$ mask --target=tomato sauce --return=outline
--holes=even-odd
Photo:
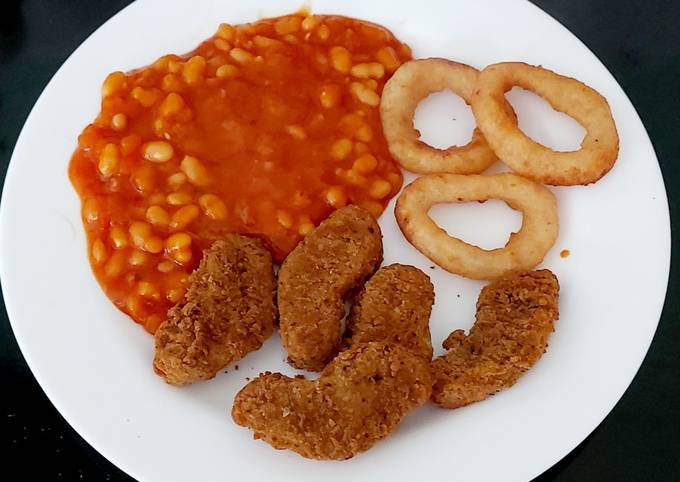
[[[381,26],[345,17],[308,15],[301,13],[238,26],[221,24],[216,34],[187,55],[165,55],[150,66],[127,73],[112,72],[103,83],[101,113],[81,134],[69,168],[69,176],[82,201],[82,213],[93,271],[109,299],[152,333],[165,318],[167,310],[183,297],[188,274],[197,266],[203,249],[225,233],[236,232],[260,236],[267,240],[277,261],[281,261],[312,228],[336,209],[350,203],[361,205],[377,217],[403,184],[400,170],[388,152],[380,124],[379,101],[384,83],[399,65],[410,58],[410,49]]]

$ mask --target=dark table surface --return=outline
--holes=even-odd
[[[536,0],[536,4],[553,16],[584,41],[605,64],[630,97],[647,128],[657,153],[667,187],[672,218],[673,254],[678,254],[676,231],[680,198],[680,133],[680,3],[676,0],[625,1],[581,0]],[[635,380],[612,412],[591,435],[564,459],[537,479],[541,481],[680,481],[680,353],[679,304],[676,295],[680,278],[678,270],[672,269],[664,312],[651,348]],[[5,0],[0,3],[0,179],[4,179],[13,147],[25,119],[44,86],[66,58],[86,37],[111,16],[130,2],[125,0],[94,1],[88,0]],[[13,336],[3,302],[0,297],[0,371],[4,385],[0,399],[0,450],[3,474],[21,473],[20,480],[132,480],[97,453],[70,428],[44,395],[24,361]]]

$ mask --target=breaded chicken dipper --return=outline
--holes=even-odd
[[[508,275],[492,282],[483,288],[478,299],[476,320],[468,335],[462,330],[456,330],[444,341],[443,346],[450,351],[432,361],[432,368],[435,379],[432,398],[435,403],[447,408],[456,408],[482,400],[502,389],[511,387],[524,372],[533,366],[546,350],[549,334],[554,331],[553,323],[558,317],[558,300],[559,286],[557,278],[548,270],[524,272]]]
[[[368,212],[356,206],[347,206],[334,212],[313,231],[290,253],[281,266],[278,284],[278,304],[280,315],[280,331],[284,347],[288,350],[289,360],[294,367],[315,371],[321,371],[338,352],[341,342],[341,321],[345,314],[344,302],[349,292],[361,286],[364,280],[376,270],[382,260],[382,242],[380,228]]]
[[[429,325],[429,321],[434,298],[434,288],[428,276],[420,270],[412,266],[397,264],[393,264],[381,268],[371,277],[357,297],[349,315],[345,334],[347,346],[369,341],[380,341],[400,344],[430,361],[433,353]]]
[[[337,356],[324,370],[317,381],[292,378],[276,373],[264,373],[244,387],[236,396],[231,415],[237,424],[251,428],[256,439],[262,439],[277,449],[290,449],[307,458],[344,460],[366,450],[391,433],[402,419],[412,410],[426,402],[430,396],[432,381],[428,362],[400,345],[372,342],[358,344]]]
[[[215,242],[205,251],[199,266],[189,277],[189,288],[183,300],[169,311],[167,321],[163,322],[155,334],[156,352],[154,362],[154,370],[169,383],[179,385],[214,377],[218,371],[252,351],[257,350],[272,333],[276,315],[274,300],[275,283],[271,254],[261,240],[233,234]]]

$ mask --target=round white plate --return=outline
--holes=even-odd
[[[452,411],[426,406],[409,415],[394,434],[366,453],[341,463],[306,460],[291,452],[275,450],[230,420],[232,398],[248,378],[266,369],[291,374],[277,334],[264,347],[212,381],[178,389],[167,385],[152,372],[153,339],[112,305],[97,286],[87,262],[78,199],[67,178],[67,166],[79,133],[98,113],[101,83],[108,72],[144,66],[164,53],[189,51],[215,31],[219,22],[241,23],[298,10],[301,0],[262,0],[249,2],[148,0],[134,3],[102,26],[66,61],[40,97],[26,123],[15,148],[5,186],[0,217],[0,267],[7,310],[23,354],[45,392],[71,425],[95,448],[129,474],[143,481],[230,480],[308,481],[419,480],[529,480],[555,463],[588,435],[614,406],[636,373],[655,331],[664,299],[669,267],[670,239],[666,194],[654,151],[638,115],[618,84],[591,52],[562,26],[528,2],[512,1],[350,2],[313,0],[313,12],[344,14],[381,23],[413,47],[414,57],[442,56],[480,67],[495,62],[513,59],[541,65],[585,81],[608,98],[621,135],[620,157],[612,172],[594,186],[553,189],[559,199],[561,237],[542,265],[555,271],[561,283],[561,315],[547,353],[513,388],[472,406]],[[390,207],[382,217],[386,261],[416,264],[433,278],[437,299],[430,326],[438,355],[444,337],[453,329],[470,327],[480,284],[447,273],[420,255],[399,233]],[[502,245],[521,218],[498,201],[483,205],[437,206],[432,215],[455,233],[488,247]],[[519,113],[522,127],[538,140],[563,148],[577,147],[583,132],[579,126],[524,91],[509,94]],[[418,113],[417,123],[433,143],[469,138],[472,122],[469,110],[441,98],[428,100]],[[572,252],[568,259],[558,256],[564,247]]]

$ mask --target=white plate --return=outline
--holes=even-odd
[[[600,91],[610,102],[621,138],[620,158],[611,173],[592,187],[557,188],[562,229],[557,244],[544,262],[561,281],[561,316],[545,357],[512,388],[484,402],[450,412],[429,405],[410,415],[392,436],[364,454],[342,463],[311,461],[253,440],[249,431],[232,423],[229,413],[234,393],[251,377],[266,369],[292,373],[276,334],[263,348],[212,381],[180,389],[169,387],[151,371],[152,338],[113,307],[96,284],[86,260],[84,232],[79,217],[79,202],[67,178],[67,165],[79,132],[98,113],[100,85],[107,72],[146,65],[165,52],[185,53],[213,33],[221,21],[239,23],[298,10],[301,0],[240,2],[151,0],[134,3],[97,30],[65,63],[39,98],[23,129],[10,163],[0,215],[0,266],[7,309],[24,356],[47,395],[72,426],[101,453],[131,475],[143,481],[226,480],[354,481],[367,480],[528,480],[550,467],[584,439],[613,407],[635,375],[655,331],[664,299],[669,267],[670,240],[667,202],[658,163],[642,123],[621,88],[594,55],[563,27],[531,4],[517,1],[348,2],[340,0],[312,1],[316,13],[341,13],[381,23],[412,46],[415,57],[444,56],[480,67],[498,61],[519,59],[577,77]],[[452,329],[470,327],[480,284],[437,270],[402,238],[389,210],[382,218],[387,262],[413,263],[432,275],[438,297],[432,319],[433,342],[437,347]],[[486,245],[502,244],[520,217],[496,202],[483,206],[437,207],[434,216],[459,234]],[[521,91],[511,93],[523,126],[538,140],[563,147],[578,146],[580,128]],[[418,122],[435,142],[443,142],[436,113],[442,107],[431,102],[418,114]],[[470,114],[457,107],[455,115],[461,132],[471,128]],[[558,253],[565,247],[572,255],[563,260]]]

